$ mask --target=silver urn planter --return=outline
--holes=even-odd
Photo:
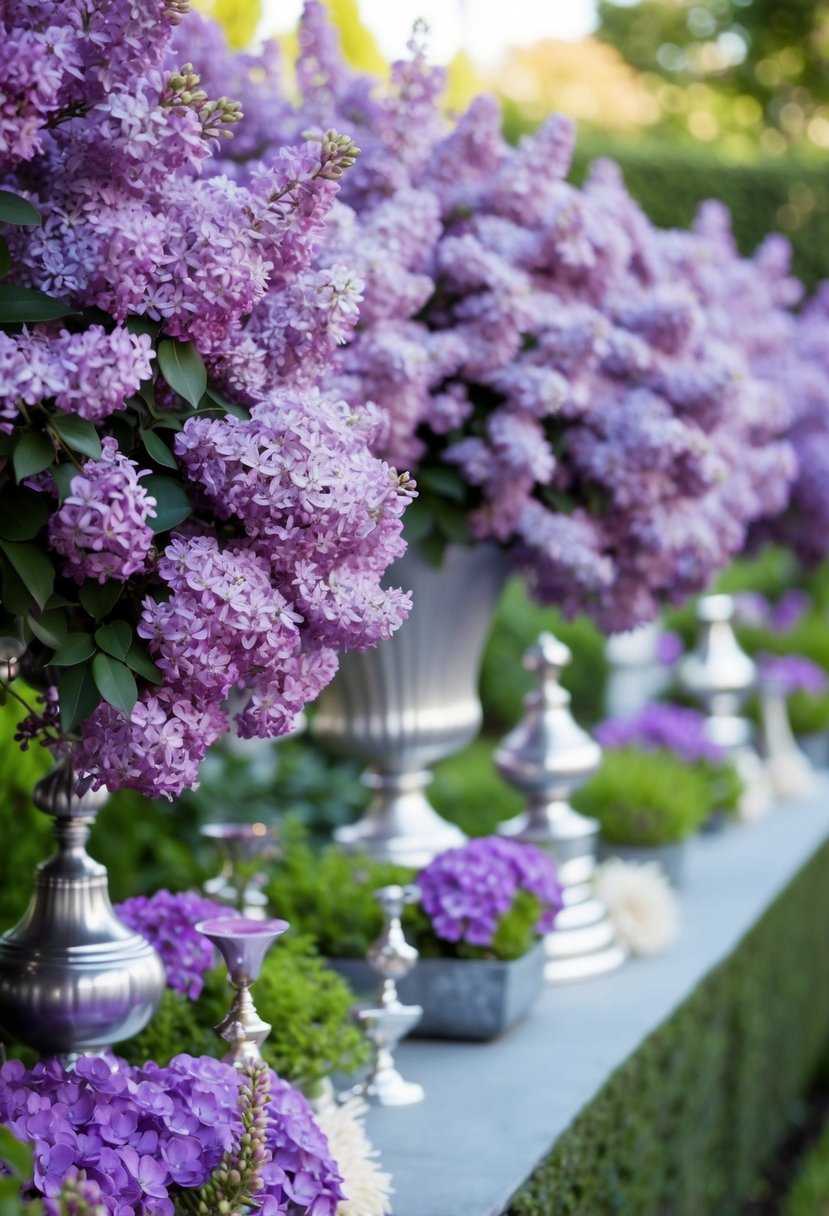
[[[106,868],[88,856],[85,845],[95,816],[107,797],[107,791],[76,797],[71,758],[66,758],[34,788],[34,805],[53,817],[57,852],[39,866],[29,907],[19,923],[0,937],[0,1026],[6,1034],[47,1054],[74,1055],[102,1050],[139,1032],[147,1024],[161,1001],[166,981],[163,961],[148,941],[121,922],[110,903]]]
[[[483,718],[478,689],[479,666],[492,615],[507,574],[507,562],[499,548],[488,544],[466,547],[450,545],[439,568],[431,565],[412,549],[388,571],[387,582],[413,590],[413,606],[409,617],[393,637],[367,652],[343,655],[338,675],[320,697],[312,726],[313,735],[331,748],[367,762],[370,767],[363,780],[375,793],[365,817],[336,833],[340,845],[393,863],[420,868],[440,853],[465,841],[459,829],[439,817],[424,792],[431,779],[428,765],[461,749],[477,735]]]

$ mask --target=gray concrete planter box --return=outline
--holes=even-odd
[[[501,1035],[524,1015],[542,989],[545,958],[544,942],[540,941],[526,954],[515,961],[424,959],[398,985],[401,1002],[422,1005],[425,1014],[412,1036],[468,1040],[489,1040]],[[346,979],[361,999],[373,993],[377,986],[377,976],[364,960],[330,959],[327,964]]]

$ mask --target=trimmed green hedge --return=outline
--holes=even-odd
[[[829,1042],[829,847],[827,843],[791,883],[733,953],[607,1082],[509,1204],[508,1216],[735,1216],[757,1173],[783,1135],[790,1103],[807,1090]]]

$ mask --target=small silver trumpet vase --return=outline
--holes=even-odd
[[[710,739],[726,751],[732,759],[743,782],[744,791],[740,805],[741,818],[748,819],[760,817],[769,809],[772,798],[771,781],[753,745],[753,728],[741,712],[744,701],[757,684],[756,664],[740,647],[733,629],[735,605],[731,595],[702,595],[697,604],[698,633],[695,648],[680,661],[676,674],[681,688],[697,700],[706,714],[706,731]]]
[[[235,993],[229,1012],[215,1028],[217,1032],[231,1047],[224,1059],[238,1068],[243,1068],[252,1063],[262,1063],[261,1047],[273,1027],[258,1016],[250,990],[251,986],[259,977],[264,959],[273,942],[290,927],[285,920],[255,920],[240,916],[228,916],[201,921],[195,927],[218,948],[226,964],[228,980]]]
[[[342,1101],[352,1096],[361,1096],[378,1105],[395,1106],[414,1104],[425,1098],[423,1088],[417,1083],[405,1081],[394,1064],[394,1052],[401,1039],[410,1032],[421,1019],[423,1011],[420,1005],[406,1006],[399,1001],[396,983],[407,975],[417,963],[419,951],[406,941],[401,922],[404,906],[418,900],[420,892],[416,886],[392,885],[375,890],[374,895],[384,914],[384,927],[381,934],[368,950],[367,959],[381,979],[374,1003],[356,1007],[352,1012],[355,1021],[362,1027],[373,1047],[375,1055],[371,1070],[365,1079],[341,1095]]]
[[[7,1034],[47,1054],[74,1055],[102,1050],[139,1032],[149,1021],[160,1002],[165,986],[165,971],[159,955],[144,938],[127,928],[114,913],[109,897],[107,870],[88,855],[85,846],[96,814],[108,796],[106,790],[77,797],[71,757],[66,757],[34,788],[34,805],[53,817],[57,852],[38,867],[33,897],[21,922],[0,937],[0,1024]]]
[[[261,866],[278,855],[277,836],[273,828],[262,822],[211,822],[203,825],[200,830],[202,835],[216,844],[221,858],[221,869],[219,874],[205,882],[203,888],[206,894],[220,902],[228,903],[249,919],[262,919],[266,918],[267,898],[262,889],[268,877]]]
[[[551,634],[544,632],[524,656],[524,665],[538,676],[538,687],[524,698],[525,714],[520,724],[509,733],[495,752],[494,761],[501,775],[527,797],[527,810],[500,826],[501,833],[548,850],[556,859],[565,902],[546,941],[545,977],[554,983],[587,978],[612,970],[623,962],[627,954],[617,940],[606,907],[592,892],[599,823],[576,812],[568,800],[571,794],[598,769],[602,755],[600,745],[574,721],[569,709],[570,695],[558,682],[562,669],[571,661],[570,649]]]
[[[435,812],[424,791],[431,780],[428,765],[463,748],[481,728],[482,712],[477,689],[479,663],[491,617],[506,575],[505,558],[494,545],[468,547],[449,545],[438,569],[410,549],[391,569],[386,580],[413,590],[413,608],[408,618],[392,637],[364,653],[344,654],[336,679],[321,693],[311,732],[329,747],[366,761],[371,767],[362,779],[375,793],[365,817],[336,833],[341,846],[399,864],[420,869],[439,853],[463,843],[464,835]]]

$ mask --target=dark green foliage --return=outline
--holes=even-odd
[[[456,824],[469,836],[492,835],[500,822],[520,813],[523,808],[523,797],[499,776],[492,757],[499,740],[481,736],[461,752],[442,761],[434,766],[434,780],[428,791],[429,800],[443,817]]]
[[[829,1129],[827,1129],[808,1153],[800,1166],[792,1187],[784,1202],[781,1216],[829,1216]]]
[[[732,954],[605,1084],[510,1203],[506,1216],[735,1216],[757,1172],[781,1138],[792,1102],[807,1089],[829,1040],[829,848],[827,844],[794,880]],[[801,1216],[819,1216],[820,1209],[804,1209]]]
[[[713,809],[710,778],[664,750],[647,751],[631,746],[606,750],[599,772],[573,796],[573,804],[578,811],[599,820],[603,837],[610,842],[623,845],[644,846],[667,844],[681,841],[694,833]]]
[[[333,1072],[350,1073],[367,1061],[367,1042],[348,1015],[354,997],[345,981],[325,966],[308,937],[288,935],[268,954],[254,992],[258,1013],[274,1027],[262,1050],[266,1060],[279,1075],[309,1092]],[[207,975],[204,989],[197,1002],[169,989],[155,1018],[139,1036],[117,1048],[119,1053],[136,1064],[151,1058],[163,1066],[178,1052],[222,1056],[228,1048],[212,1029],[229,1010],[231,995],[223,968],[218,968]]]

